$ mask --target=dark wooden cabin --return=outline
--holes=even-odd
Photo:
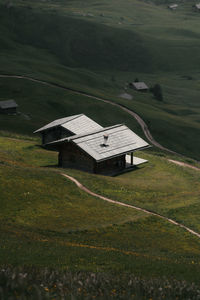
[[[102,127],[97,123],[83,114],[78,114],[80,115],[75,115],[55,120],[52,122],[35,131],[34,133],[40,133],[42,136],[42,143],[43,145],[63,138],[72,136],[76,134],[81,134],[92,130],[101,129]]]
[[[0,113],[3,114],[16,114],[17,112],[17,107],[18,107],[17,103],[13,100],[8,100],[4,101],[0,101]]]
[[[59,152],[58,161],[59,166],[65,168],[73,168],[83,170],[88,172],[109,175],[116,174],[123,171],[127,168],[131,168],[142,163],[146,162],[146,160],[135,158],[132,153],[136,150],[140,150],[149,147],[149,145],[126,126],[120,124],[91,132],[86,134],[76,135],[56,141],[44,145],[49,149],[57,150]]]
[[[150,89],[149,88],[144,82],[131,82],[130,84],[129,82],[129,87],[130,87],[137,91],[146,92]]]

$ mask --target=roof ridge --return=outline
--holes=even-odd
[[[72,140],[87,136],[89,136],[93,134],[98,133],[114,128],[125,125],[123,124],[115,124],[117,125],[113,125],[108,127],[104,127],[101,129],[100,129],[93,131],[82,134],[76,135],[69,137],[69,140]]]
[[[44,145],[48,145],[61,142],[74,140],[80,138],[87,136],[89,136],[93,134],[105,131],[110,129],[115,128],[122,126],[124,126],[128,127],[124,124],[115,124],[117,125],[113,125],[108,127],[104,127],[101,129],[97,129],[99,130],[92,131],[82,134],[75,135],[68,137],[53,141],[49,143],[48,143]]]
[[[55,127],[60,126],[79,117],[85,114],[83,114],[82,112],[82,114],[74,115],[62,118],[57,119],[45,125],[33,132],[34,133],[36,133],[42,131],[46,129]],[[73,118],[67,121],[63,121],[63,124],[62,122],[58,124],[45,128],[47,126],[50,124],[62,119],[66,119],[71,117]]]

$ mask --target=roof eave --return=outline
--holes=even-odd
[[[63,121],[63,123],[58,124],[51,126],[47,128],[43,128],[48,125],[48,124],[33,132],[33,133],[37,133],[48,130],[49,129],[50,129],[61,126],[69,121],[65,122],[67,121]],[[73,120],[83,115],[84,114],[78,114],[80,115],[75,115],[73,119],[71,120]]]
[[[98,160],[91,156],[91,157],[95,159],[96,162],[100,162],[108,160],[112,158],[113,158],[124,155],[128,153],[140,150],[143,150],[153,146],[149,145],[146,145],[148,146],[139,147],[135,149],[135,148],[131,150],[119,153],[120,154],[113,155],[109,157],[103,158]]]

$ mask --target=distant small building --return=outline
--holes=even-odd
[[[200,11],[200,2],[199,4],[195,4],[194,6],[196,10]]]
[[[101,129],[104,128],[97,123],[83,114],[78,114],[80,115],[75,115],[55,120],[52,122],[35,131],[34,133],[40,133],[42,136],[42,143],[43,145],[63,138],[73,136],[73,135],[85,133],[89,131]]]
[[[172,10],[173,10],[177,9],[178,5],[176,4],[172,4],[167,7]]]
[[[17,107],[18,107],[17,103],[13,100],[8,100],[4,101],[0,101],[0,113],[3,114],[16,114],[17,112]]]
[[[149,87],[143,82],[131,82],[130,84],[129,82],[129,87],[130,87],[138,91],[140,91],[145,92],[149,90]]]

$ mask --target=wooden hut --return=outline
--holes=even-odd
[[[80,134],[97,129],[101,129],[104,128],[97,123],[83,114],[78,114],[80,115],[75,115],[55,120],[52,122],[35,131],[34,133],[40,133],[42,136],[42,143],[43,145],[48,143],[54,141],[67,137],[72,136],[76,134]]]
[[[3,114],[16,114],[17,112],[17,107],[18,107],[17,103],[13,100],[8,100],[4,101],[0,101],[0,113]]]
[[[172,4],[167,7],[171,10],[173,10],[177,9],[178,5],[176,4]]]
[[[200,11],[200,3],[196,4],[194,6],[196,10],[196,11]]]
[[[149,89],[147,85],[143,82],[131,82],[130,84],[129,82],[129,87],[133,88],[133,89],[138,91],[147,92]]]
[[[134,151],[144,149],[150,145],[132,131],[125,125],[120,124],[113,126],[94,130],[84,134],[80,134],[64,138],[44,145],[49,149],[56,150],[59,152],[58,159],[58,163],[60,167],[73,168],[83,170],[88,172],[109,175],[115,174],[123,171],[127,168],[132,168],[142,163],[147,162],[146,160],[135,158],[133,154]]]

